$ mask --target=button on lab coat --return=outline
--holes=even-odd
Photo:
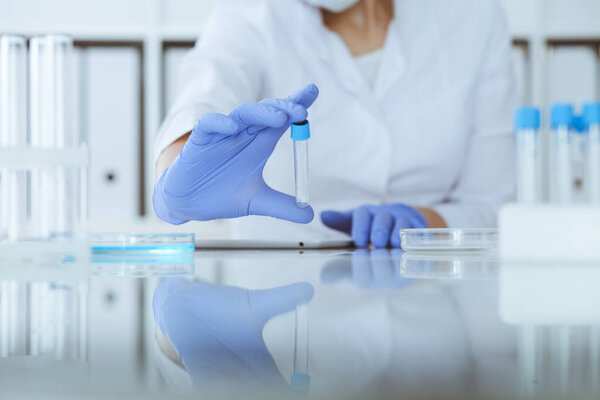
[[[322,232],[328,231],[320,222],[318,213],[325,209],[347,210],[364,204],[404,203],[434,208],[451,227],[494,227],[498,208],[514,197],[514,140],[511,133],[511,117],[515,102],[510,40],[503,13],[496,0],[395,0],[395,17],[388,30],[374,87],[369,84],[342,39],[323,25],[320,11],[299,0],[229,0],[218,4],[194,49],[190,51],[181,66],[182,90],[162,126],[156,141],[156,156],[177,138],[190,131],[199,117],[207,112],[229,113],[238,104],[270,97],[285,97],[312,81],[320,87],[320,96],[309,111],[312,136],[310,140],[310,197],[317,216],[308,227],[266,217],[251,217],[234,220],[234,230],[239,236],[264,237]],[[294,195],[293,150],[289,134],[284,134],[264,170],[265,180],[275,189]]]

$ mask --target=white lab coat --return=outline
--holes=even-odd
[[[325,209],[345,210],[362,205],[398,202],[434,208],[451,227],[494,227],[499,206],[514,197],[515,153],[511,127],[511,118],[515,103],[510,41],[503,13],[496,0],[395,0],[395,18],[389,28],[376,81],[371,88],[342,39],[323,25],[320,11],[299,0],[221,0],[196,45],[183,62],[181,76],[183,89],[163,124],[156,141],[156,156],[173,141],[191,129],[198,118],[206,112],[228,113],[240,103],[271,97],[284,97],[313,81],[320,89],[320,96],[309,112],[312,136],[310,140],[310,197],[317,216],[308,227],[263,217],[234,219],[236,236],[281,237],[282,229],[288,237],[295,232],[325,232],[317,213]],[[264,171],[265,180],[274,188],[293,195],[293,167],[292,142],[287,133],[278,144]]]

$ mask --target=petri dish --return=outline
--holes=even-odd
[[[194,262],[193,253],[189,252],[179,252],[175,253],[159,254],[136,252],[126,253],[101,252],[92,254],[92,275],[97,276],[134,277],[132,278],[187,276],[194,274]]]
[[[496,251],[467,251],[463,252],[455,251],[437,251],[435,252],[406,252],[402,254],[399,271],[399,275],[404,278],[421,279],[485,279],[496,278],[499,270],[499,259]]]
[[[106,253],[124,253],[167,254],[188,253],[193,252],[195,248],[194,241],[194,234],[182,233],[162,233],[150,234],[146,233],[142,234],[136,233],[97,233],[91,235],[91,243],[93,254]]]
[[[457,250],[461,251],[488,250],[496,249],[498,246],[498,229],[466,228],[461,229],[451,228],[431,228],[429,229],[405,229],[400,231],[401,246],[404,251],[450,251]]]

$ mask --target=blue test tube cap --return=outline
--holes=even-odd
[[[569,128],[573,127],[573,117],[574,113],[572,104],[562,103],[557,103],[552,106],[551,113],[551,126],[553,130],[560,126],[568,126]]]
[[[540,111],[537,107],[525,106],[516,110],[515,117],[515,130],[530,129],[538,130],[540,127]]]
[[[600,102],[593,102],[584,104],[583,111],[583,118],[586,129],[590,125],[596,124],[600,124]]]
[[[584,133],[587,129],[586,125],[584,121],[583,115],[577,116],[578,115],[574,116],[573,115],[572,123],[573,129],[578,133]]]
[[[296,123],[292,123],[291,128],[291,138],[296,141],[302,141],[306,140],[310,138],[310,126],[308,120],[304,120],[304,121]]]

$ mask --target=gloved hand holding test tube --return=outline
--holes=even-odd
[[[163,171],[154,188],[153,203],[156,214],[165,221],[174,224],[180,224],[193,220],[205,221],[221,218],[235,218],[250,215],[263,215],[300,223],[309,223],[314,218],[314,212],[308,204],[307,191],[308,172],[306,147],[308,135],[308,123],[302,128],[302,123],[306,120],[309,108],[318,97],[318,88],[314,85],[309,85],[285,99],[265,99],[258,103],[244,103],[235,108],[229,115],[210,113],[203,115],[197,122],[179,155],[171,165]],[[263,179],[263,169],[281,137],[289,128],[292,123],[297,123],[300,129],[292,127],[292,131],[307,139],[297,141],[297,159],[302,168],[297,167],[297,183],[306,182],[302,187],[297,186],[297,199],[271,188]],[[307,197],[298,196],[304,190]],[[297,206],[301,201],[303,206]]]

